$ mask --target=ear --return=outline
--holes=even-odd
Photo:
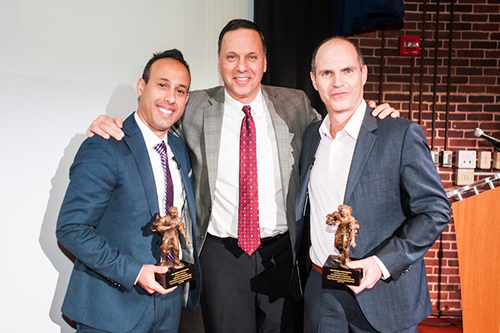
[[[137,92],[140,98],[141,94],[142,95],[144,88],[146,84],[143,78],[139,78],[139,80],[138,80],[136,85],[137,89]]]
[[[318,91],[318,87],[317,86],[315,74],[311,71],[310,72],[310,76],[312,84],[316,91]]]
[[[218,58],[217,65],[219,74],[220,72],[221,74],[221,64],[220,55]]]
[[[368,72],[367,65],[364,65],[362,71],[362,77],[363,87],[367,81],[367,76]]]
[[[264,67],[263,72],[265,73],[267,70],[267,57],[265,57],[264,60]]]

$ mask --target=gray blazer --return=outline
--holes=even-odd
[[[220,86],[210,89],[191,92],[189,101],[182,117],[178,123],[179,136],[185,141],[191,152],[194,190],[197,208],[197,229],[196,229],[198,248],[200,252],[206,238],[208,224],[210,219],[218,168],[219,151],[224,107],[224,88]],[[279,157],[282,184],[287,221],[291,239],[294,245],[295,231],[295,206],[298,181],[298,163],[300,155],[302,135],[305,128],[320,117],[312,107],[304,91],[280,87],[262,86],[262,92],[270,114],[275,131]]]
[[[449,222],[451,210],[440,178],[432,161],[427,142],[421,127],[417,124],[403,118],[378,120],[370,115],[372,110],[368,106],[356,145],[349,173],[344,199],[344,203],[353,208],[353,215],[359,223],[360,227],[356,241],[357,246],[350,253],[352,258],[360,259],[375,255],[384,263],[391,275],[387,281],[380,281],[371,289],[367,289],[355,296],[365,316],[372,326],[382,332],[395,331],[414,326],[431,314],[431,308],[423,256]],[[310,171],[314,166],[314,157],[320,141],[319,130],[320,122],[310,126],[304,133],[302,154],[300,162],[300,182],[297,200],[297,245],[295,249],[300,253],[300,257],[306,257],[310,245],[309,232],[309,217],[307,211],[308,186]]]

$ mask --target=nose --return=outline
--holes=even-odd
[[[171,88],[173,89],[167,89],[164,96],[164,100],[169,103],[172,104],[175,102],[175,89]]]
[[[335,76],[332,81],[332,85],[335,87],[341,87],[344,83],[344,81],[340,75],[335,75]]]
[[[332,81],[332,85],[335,87],[341,87],[344,83],[344,81],[342,75],[341,75],[335,74],[337,75],[333,75]]]
[[[247,69],[247,63],[245,58],[241,57],[240,57],[237,62],[236,66],[236,70],[240,72],[245,72]]]

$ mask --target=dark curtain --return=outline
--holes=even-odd
[[[346,36],[353,33],[378,24],[403,21],[404,13],[404,7],[403,0],[260,0],[254,0],[254,21],[262,30],[266,39],[268,68],[263,80],[264,84],[303,89],[309,97],[313,106],[324,115],[326,111],[317,93],[312,86],[310,79],[310,65],[312,53],[317,45],[326,38],[336,35]]]
[[[333,0],[334,6],[332,13],[332,35],[348,36],[349,35],[367,28],[373,27],[379,24],[402,22],[404,15],[404,5],[403,0]]]

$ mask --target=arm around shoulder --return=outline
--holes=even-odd
[[[105,139],[110,139],[108,138],[113,137],[119,141],[125,136],[122,130],[123,126],[123,120],[120,118],[112,118],[108,116],[104,115],[99,115],[90,125],[86,132],[87,137],[91,137],[95,134],[99,135]]]

